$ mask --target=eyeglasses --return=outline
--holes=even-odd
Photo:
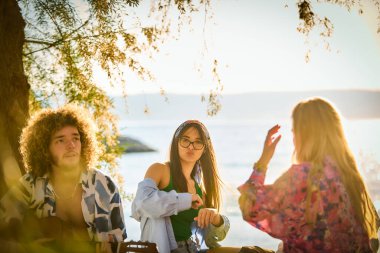
[[[203,142],[199,140],[193,141],[193,142],[186,138],[181,137],[180,139],[179,137],[179,142],[180,146],[184,148],[188,148],[192,143],[194,150],[199,150],[203,149],[205,145],[204,142]]]

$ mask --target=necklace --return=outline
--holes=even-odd
[[[53,192],[57,199],[62,200],[68,200],[73,198],[76,192],[77,188],[79,184],[77,182],[77,185],[76,183],[73,191],[69,197],[62,197],[57,194],[55,190],[53,190]]]

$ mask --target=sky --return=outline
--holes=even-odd
[[[296,1],[261,0],[213,0],[211,10],[214,17],[205,21],[203,11],[193,17],[191,28],[183,27],[178,39],[168,39],[160,48],[160,52],[153,55],[153,59],[141,59],[144,64],[149,68],[155,77],[155,81],[143,81],[138,79],[136,75],[126,70],[127,94],[146,93],[158,93],[162,87],[167,93],[177,93],[206,94],[218,85],[210,71],[215,58],[218,62],[218,71],[223,87],[222,94],[241,93],[260,91],[272,91],[338,89],[380,89],[380,36],[377,32],[376,13],[373,6],[365,6],[363,15],[359,15],[357,8],[350,11],[339,6],[328,4],[314,4],[314,12],[321,16],[328,16],[334,25],[333,37],[328,39],[330,50],[326,50],[326,43],[317,30],[307,38],[296,30],[299,24]],[[146,15],[150,1],[144,1],[136,12],[142,16]],[[121,94],[117,87],[106,91],[111,95]],[[102,82],[104,76],[98,75],[95,80]],[[304,58],[310,49],[309,63]],[[142,23],[151,21],[143,18]]]

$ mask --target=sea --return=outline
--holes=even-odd
[[[225,240],[220,243],[224,246],[237,246],[256,245],[266,248],[276,250],[280,241],[260,231],[243,221],[238,205],[239,194],[236,188],[245,182],[252,170],[253,163],[259,158],[267,131],[275,124],[281,124],[280,132],[282,136],[268,170],[265,183],[269,184],[274,182],[278,177],[290,167],[293,150],[293,140],[290,120],[282,120],[278,121],[272,120],[243,120],[235,121],[207,119],[203,121],[209,131],[215,152],[220,176],[223,182],[223,204],[221,212],[229,218],[231,225],[230,230]],[[121,134],[134,138],[157,150],[156,152],[123,154],[119,161],[119,172],[124,178],[123,189],[125,193],[132,195],[136,192],[137,185],[143,178],[148,167],[154,162],[167,162],[169,147],[174,131],[182,122],[178,120],[141,120],[137,121],[129,120],[120,121]],[[365,180],[380,184],[380,119],[362,119],[360,120],[344,120],[343,125],[348,142],[355,156],[360,169]],[[131,201],[124,200],[124,211],[126,219],[126,226],[129,240],[139,240],[140,232],[139,223],[131,217]],[[380,210],[379,192],[371,192],[374,199],[376,208]],[[370,168],[375,168],[376,174],[373,169],[371,174],[367,174]]]

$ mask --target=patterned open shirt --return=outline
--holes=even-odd
[[[110,177],[97,170],[90,170],[82,172],[79,183],[82,188],[82,193],[81,208],[89,236],[92,241],[121,242],[127,237],[121,200],[118,189]],[[0,217],[3,222],[7,222],[13,218],[22,220],[25,213],[29,208],[38,218],[42,218],[52,216],[56,216],[56,198],[48,174],[41,177],[34,177],[30,174],[25,174],[20,180],[18,184],[12,188],[2,199],[0,203]]]

